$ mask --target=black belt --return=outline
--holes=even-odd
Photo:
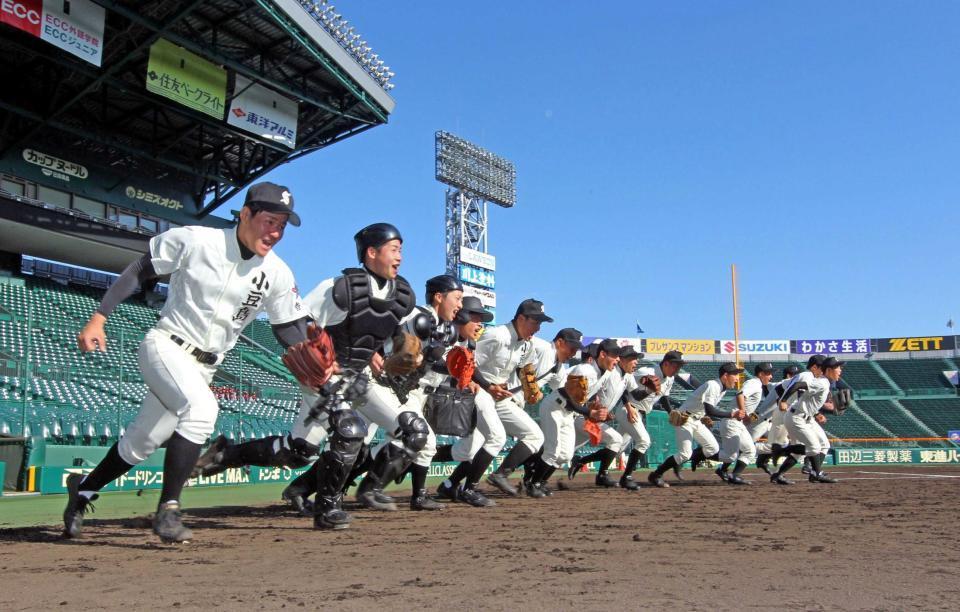
[[[800,414],[794,408],[790,408],[789,411],[792,414]],[[802,415],[805,420],[807,421],[811,420],[809,415]]]
[[[206,365],[216,365],[219,359],[219,354],[203,351],[194,346],[192,349],[184,349],[199,362]],[[187,341],[172,333],[169,338],[174,342],[182,347],[186,346],[192,346]]]

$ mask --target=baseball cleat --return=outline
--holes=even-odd
[[[547,498],[553,495],[553,491],[549,487],[547,482],[540,482],[539,487]]]
[[[681,472],[682,468],[678,465],[675,465],[672,469],[675,475],[676,479],[680,481],[684,481],[685,479]]]
[[[64,536],[70,538],[80,537],[82,533],[83,519],[85,513],[95,511],[92,502],[99,497],[96,493],[89,499],[79,494],[79,486],[84,477],[82,474],[70,474],[67,478],[66,482],[68,493],[67,505],[63,513],[64,529]]]
[[[747,481],[740,476],[735,474],[727,476],[726,480],[728,484],[735,485],[750,485],[751,483]]]
[[[630,475],[623,475],[619,481],[619,486],[626,490],[635,491],[639,489],[639,486]]]
[[[576,475],[582,468],[584,464],[579,456],[575,456],[571,459],[570,464],[567,474],[568,474],[568,479],[572,480]]]
[[[153,520],[153,532],[165,543],[175,543],[186,542],[192,539],[193,535],[191,530],[182,524],[182,516],[179,503],[172,501],[161,504],[158,508]]]
[[[195,478],[201,476],[210,476],[225,471],[226,467],[220,464],[223,458],[222,453],[229,445],[229,441],[224,435],[220,435],[214,440],[210,446],[198,459],[191,473],[191,478]]]
[[[648,476],[648,481],[652,485],[661,488],[668,488],[671,486],[663,480],[662,477],[655,472],[651,472]]]
[[[595,478],[595,485],[599,487],[608,488],[616,487],[617,483],[609,478],[605,471],[597,474]]]
[[[516,497],[520,495],[519,490],[512,485],[510,483],[507,477],[502,474],[493,471],[486,479],[487,483],[495,487],[504,493],[512,497]]]
[[[389,512],[396,511],[397,507],[393,498],[376,489],[371,489],[356,493],[356,498],[357,502],[370,509]]]
[[[728,481],[731,477],[727,472],[723,470],[722,466],[715,469],[715,473],[720,479],[724,481]]]
[[[827,484],[832,483],[836,483],[837,480],[827,475],[825,472],[822,471],[818,473],[812,472],[809,477],[809,481],[813,483],[823,483]]]
[[[334,508],[324,513],[314,515],[314,528],[320,530],[340,530],[349,528],[352,521],[352,516],[348,513],[338,508]]]
[[[458,492],[456,486],[450,486],[448,487],[445,483],[441,482],[437,489],[437,496],[443,499],[455,502],[458,501]]]
[[[439,503],[431,497],[430,497],[425,488],[413,493],[410,502],[410,509],[414,511],[434,511],[443,509],[443,505]]]
[[[533,483],[527,488],[526,492],[529,497],[536,498],[542,498],[547,496],[544,492],[540,483]]]
[[[458,496],[460,500],[474,507],[491,507],[496,506],[496,502],[493,500],[488,498],[483,494],[481,492],[471,488],[461,488],[458,492]]]
[[[281,499],[289,503],[297,512],[303,516],[313,516],[314,512],[313,503],[307,499],[303,490],[289,485],[281,492]]]
[[[782,485],[792,485],[793,483],[792,481],[788,480],[778,473],[774,473],[771,477],[771,483]]]

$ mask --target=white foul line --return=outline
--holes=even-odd
[[[894,473],[871,471],[857,471],[856,473],[885,475],[896,476],[904,476],[928,478],[945,478],[949,479],[956,478],[960,478],[960,475],[932,474],[924,474],[906,473],[900,472]]]

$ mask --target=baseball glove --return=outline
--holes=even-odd
[[[414,335],[407,333],[401,333],[393,338],[393,350],[390,355],[385,358],[383,364],[383,369],[387,374],[395,376],[405,376],[414,372],[421,364],[423,360],[421,340]]]
[[[337,368],[336,356],[332,339],[328,333],[314,324],[310,324],[307,329],[307,339],[289,347],[282,357],[282,361],[299,382],[308,387],[318,389],[324,385]]]
[[[841,389],[836,389],[832,394],[834,410],[837,415],[842,415],[852,402],[852,392],[850,388],[843,388]]]
[[[684,425],[687,421],[689,417],[688,413],[675,410],[671,410],[668,416],[668,420],[670,424],[676,427],[680,427]]]
[[[704,425],[709,428],[713,426],[714,422],[712,418],[708,416],[705,416],[700,419],[700,422]]]
[[[588,380],[586,376],[580,375],[569,375],[566,380],[564,387],[566,393],[571,400],[579,405],[583,405],[587,401],[588,387]]]
[[[609,412],[602,404],[598,398],[596,398],[590,403],[588,420],[600,423],[605,422],[608,418]]]
[[[530,363],[524,365],[519,373],[519,377],[524,397],[525,403],[531,405],[536,404],[542,400],[543,396],[536,379],[536,373],[534,364]]]
[[[470,382],[475,371],[476,365],[475,358],[473,352],[462,346],[454,346],[448,353],[446,359],[447,370],[457,383],[457,386],[460,390],[466,388]]]
[[[649,375],[641,377],[640,383],[650,391],[660,395],[661,392],[661,382],[658,376],[654,375]]]
[[[747,417],[747,419],[750,423],[754,423],[759,420],[759,416],[756,412],[752,412],[754,413],[750,413]]]

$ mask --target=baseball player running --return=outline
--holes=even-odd
[[[769,466],[771,459],[775,467],[780,458],[790,453],[782,451],[788,444],[788,436],[783,416],[777,405],[784,391],[784,386],[788,384],[791,379],[799,373],[798,366],[791,364],[784,368],[782,380],[777,384],[770,383],[764,386],[763,397],[757,409],[758,419],[751,430],[751,434],[757,445],[757,466],[771,476],[774,472]],[[759,441],[766,435],[766,442]]]
[[[347,268],[338,276],[323,281],[303,299],[321,339],[328,338],[341,372],[322,384],[312,379],[310,360],[315,351],[298,352],[300,359],[284,361],[301,382],[302,399],[300,412],[289,434],[219,448],[216,444],[197,462],[197,469],[204,474],[215,473],[229,467],[252,465],[303,467],[318,455],[321,444],[329,437],[326,448],[305,478],[315,478],[317,494],[314,506],[314,527],[318,529],[343,529],[349,527],[352,517],[342,509],[343,490],[350,481],[356,463],[364,451],[367,423],[352,406],[366,394],[368,378],[384,369],[385,360],[381,351],[392,352],[392,347],[383,348],[394,338],[402,322],[415,308],[414,292],[398,271],[402,260],[402,236],[396,227],[387,223],[375,223],[360,230],[354,237],[357,256],[363,268]],[[398,451],[414,457],[427,443],[429,428],[424,420],[414,413],[401,413],[391,431],[400,442]],[[400,364],[409,362],[410,355],[405,353]],[[289,499],[303,508],[303,499]]]
[[[620,453],[633,441],[633,447],[630,452],[623,472],[619,481],[619,486],[627,490],[637,490],[640,486],[632,479],[632,473],[651,445],[651,438],[645,427],[646,414],[650,412],[655,402],[663,396],[662,382],[652,368],[645,368],[646,372],[640,375],[637,371],[638,360],[644,356],[631,346],[622,349],[618,368],[626,383],[624,393],[614,412],[615,418],[623,438]]]
[[[452,501],[462,501],[474,507],[491,507],[496,505],[495,501],[485,496],[477,487],[481,479],[506,442],[506,434],[493,398],[483,389],[490,387],[490,383],[485,380],[480,372],[474,372],[474,381],[477,386],[474,390],[477,415],[477,425],[473,433],[455,444],[439,447],[433,461],[459,461],[452,474],[439,485],[437,492],[439,497]],[[483,324],[492,321],[494,315],[485,309],[479,299],[473,296],[463,296],[462,306],[454,322],[457,328],[461,344],[473,351],[476,347],[475,343],[484,331]],[[482,446],[471,454],[474,435]]]
[[[632,347],[620,347],[615,339],[604,339],[595,349],[595,358],[589,365],[593,368],[598,382],[597,388],[591,395],[590,408],[602,408],[605,412],[603,421],[598,423],[582,414],[575,419],[578,447],[590,441],[601,446],[597,451],[582,457],[575,456],[571,459],[567,477],[571,479],[585,466],[594,461],[599,461],[598,471],[595,480],[595,485],[602,487],[614,487],[618,484],[609,478],[607,473],[611,464],[620,452],[623,445],[623,436],[611,426],[614,418],[613,410],[623,399],[625,393],[639,393],[637,382],[632,375],[625,376],[619,366],[622,353],[628,349],[632,359],[635,360],[639,357]],[[630,399],[637,401],[639,396]]]
[[[487,386],[483,389],[495,400],[495,408],[507,435],[515,438],[516,442],[497,470],[488,477],[488,482],[509,495],[514,496],[520,494],[509,482],[508,477],[518,466],[539,450],[543,443],[543,434],[540,428],[510,391],[509,381],[514,371],[528,363],[533,363],[534,354],[532,350],[531,339],[539,330],[542,323],[554,321],[545,312],[543,303],[534,299],[527,299],[520,304],[511,323],[486,329],[477,344],[476,355],[477,373]],[[457,442],[453,449],[454,459],[465,456],[472,457],[485,445],[483,436],[476,430],[472,435]],[[478,407],[482,399],[482,393],[478,398]]]
[[[741,477],[743,470],[756,459],[756,444],[746,425],[757,418],[756,411],[765,391],[769,393],[768,385],[773,375],[773,365],[768,362],[756,365],[754,369],[755,377],[747,380],[737,394],[738,409],[745,414],[743,419],[725,419],[720,423],[721,449],[719,455],[721,463],[716,472],[721,479],[733,485],[741,485],[750,484]],[[728,470],[735,461],[733,473],[728,475]]]
[[[820,377],[810,371],[811,376],[803,376],[808,373],[799,374],[780,400],[780,410],[787,412],[786,424],[791,439],[805,448],[805,456],[810,457],[811,469],[808,480],[813,483],[833,483],[837,481],[826,474],[822,468],[827,449],[822,443],[818,425],[826,420],[821,410],[830,397],[831,384],[840,380],[844,363],[831,356],[820,361],[818,365]],[[777,477],[783,480],[783,475],[797,462],[792,454],[784,462],[771,480],[781,485],[789,482],[778,482]]]
[[[288,188],[266,182],[250,186],[236,227],[222,230],[190,225],[161,233],[150,240],[148,253],[128,266],[104,296],[101,305],[77,336],[80,351],[107,350],[104,324],[117,304],[139,291],[142,284],[170,274],[168,297],[155,327],[147,333],[139,348],[138,362],[148,390],[136,419],[89,475],[72,474],[67,478],[68,500],[63,516],[66,537],[80,537],[83,519],[98,491],[152,455],[161,445],[166,444],[160,500],[153,522],[153,532],[166,542],[180,542],[192,539],[192,531],[182,523],[180,495],[204,444],[213,430],[220,409],[209,384],[225,353],[233,347],[243,329],[265,310],[282,344],[306,337],[305,314],[290,269],[272,250],[282,238],[287,224],[301,225]]]
[[[734,363],[726,362],[720,366],[718,379],[708,381],[699,386],[678,409],[670,412],[670,423],[674,426],[678,452],[669,458],[648,476],[649,482],[658,487],[669,487],[661,477],[667,470],[682,464],[690,458],[693,470],[705,459],[718,460],[719,445],[710,430],[712,419],[743,418],[743,414],[738,408],[728,411],[720,410],[718,406],[726,390],[735,387],[743,370]],[[700,445],[694,451],[692,447],[694,440]]]

